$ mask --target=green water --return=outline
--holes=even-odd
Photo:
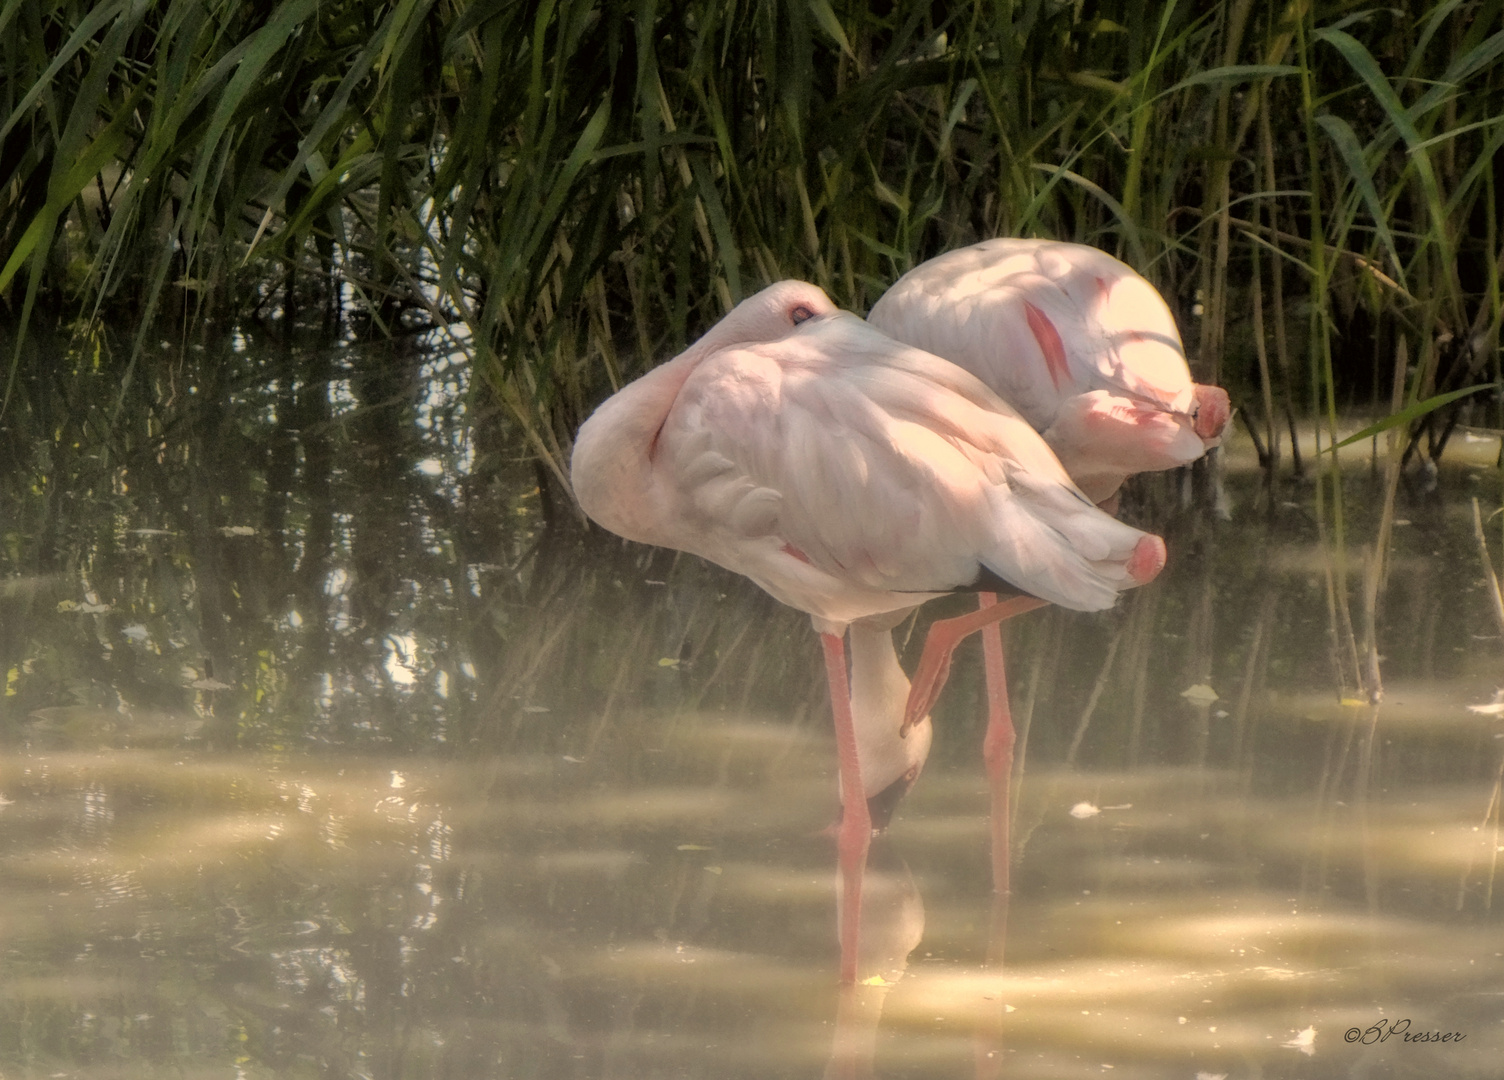
[[[1311,484],[1266,489],[1236,442],[1223,457],[1226,521],[1213,512],[1207,475],[1142,483],[1125,513],[1165,533],[1172,559],[1162,578],[1105,616],[1039,611],[1008,629],[1014,712],[1024,734],[1006,939],[992,934],[979,656],[966,648],[936,716],[937,747],[919,784],[873,852],[862,961],[880,980],[841,995],[837,983],[834,757],[816,643],[807,621],[712,566],[583,534],[526,460],[491,424],[466,431],[464,371],[421,351],[333,349],[317,379],[283,370],[274,351],[242,342],[211,357],[184,356],[153,410],[108,419],[115,387],[82,378],[30,389],[0,429],[0,1077],[702,1078],[723,1077],[1180,1077],[1495,1077],[1504,1040],[1498,786],[1504,719],[1472,710],[1504,682],[1504,649],[1484,591],[1469,498],[1498,507],[1497,441],[1458,444],[1433,493],[1402,486],[1392,571],[1378,610],[1383,703],[1342,705]],[[1355,613],[1380,490],[1359,454],[1347,473]],[[1344,1031],[1409,1019],[1409,1032],[1461,1033],[1445,1043],[1345,1041]],[[923,628],[900,628],[912,664]]]

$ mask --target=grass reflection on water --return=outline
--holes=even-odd
[[[1001,1061],[1006,1076],[1302,1076],[1494,1075],[1503,977],[1497,907],[1499,718],[1466,710],[1492,697],[1501,647],[1478,585],[1467,493],[1497,498],[1497,473],[1462,459],[1443,475],[1442,496],[1409,496],[1380,626],[1386,695],[1378,709],[1336,703],[1308,492],[1291,484],[1271,503],[1251,474],[1231,472],[1232,522],[1180,510],[1171,481],[1149,486],[1134,512],[1167,533],[1173,558],[1162,580],[1102,618],[1041,612],[1010,629],[1015,711],[1028,728],[1005,970],[990,970],[986,787],[980,763],[980,665],[967,653],[938,716],[936,754],[875,857],[865,955],[884,980],[837,999],[834,870],[825,826],[836,808],[828,716],[807,621],[698,561],[543,532],[529,476],[499,458],[454,471],[455,440],[392,424],[377,452],[357,423],[293,436],[296,467],[269,484],[264,445],[284,437],[247,390],[200,453],[137,457],[123,472],[73,460],[73,496],[42,505],[17,462],[3,494],[11,522],[50,520],[48,548],[8,526],[0,607],[0,936],[0,1076],[694,1077],[819,1076],[838,1041],[884,1076],[955,1076]],[[1463,1031],[1462,1043],[1346,1045],[1343,1031],[1407,1015],[1416,1029]],[[1353,474],[1353,535],[1362,532],[1364,477]],[[1000,1043],[977,1036],[1006,1006]],[[1195,684],[1212,686],[1216,701],[1182,697]]]

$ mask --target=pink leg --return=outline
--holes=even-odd
[[[1015,736],[1011,715],[999,623],[993,622],[982,628],[988,699],[988,724],[983,746],[983,755],[991,785],[991,825],[994,892],[1001,897],[1009,895],[1010,784]],[[994,593],[980,593],[979,600],[983,611],[998,604]]]
[[[918,669],[913,678],[901,730],[903,735],[930,711],[948,675],[951,654],[962,639],[982,627],[1044,605],[1047,601],[1025,595],[991,606],[984,606],[977,612],[931,624]],[[1143,585],[1154,579],[1166,563],[1165,543],[1156,535],[1143,535],[1122,564],[1134,584]]]
[[[861,779],[842,636],[821,634],[822,643],[834,719],[842,797],[842,818],[837,835],[837,847],[843,888],[840,926],[841,948],[841,984],[854,984],[857,975],[862,881],[871,840],[871,820]]]
[[[997,972],[1002,970],[1010,887],[1010,788],[1015,734],[1011,716],[999,622],[983,626],[982,633],[988,696],[988,724],[983,746],[983,753],[991,785],[991,821],[994,898],[989,940],[989,962]],[[976,1043],[976,1080],[994,1080],[1002,1076],[1004,1045],[1002,1035],[1003,1001],[999,998],[997,1007],[979,1028]],[[980,593],[980,609],[985,610],[997,603],[995,594]]]
[[[1045,605],[1046,601],[1030,596],[1019,596],[966,615],[933,623],[929,630],[918,667],[913,677],[900,734],[906,734],[909,728],[930,712],[948,676],[952,654],[959,643],[976,630]]]

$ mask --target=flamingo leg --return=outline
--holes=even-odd
[[[1000,898],[1009,895],[1010,853],[1010,789],[1015,733],[1012,721],[999,622],[992,622],[982,628],[983,646],[988,699],[988,723],[983,744],[983,755],[991,787],[991,829],[994,891]],[[997,605],[995,593],[980,593],[979,599],[982,612]]]
[[[901,733],[906,734],[910,727],[930,712],[948,676],[952,654],[962,640],[980,628],[1046,605],[1047,601],[1025,595],[981,608],[969,614],[933,623],[929,630],[918,667],[913,677]]]
[[[983,647],[988,696],[988,725],[983,744],[983,754],[991,786],[991,827],[994,894],[989,937],[988,960],[994,971],[1002,972],[1010,889],[1010,791],[1015,733],[1011,715],[999,621],[982,627]],[[1002,1025],[1005,1006],[1000,995],[995,1009],[981,1021],[976,1042],[976,1080],[994,1080],[1001,1076],[1004,1047]],[[980,608],[984,611],[998,603],[994,593],[979,593]]]
[[[856,979],[859,944],[862,881],[871,840],[871,821],[861,778],[842,636],[821,633],[821,638],[834,719],[842,800],[842,817],[837,833],[838,858],[842,882],[840,921],[841,957],[840,980],[843,985],[852,985]]]

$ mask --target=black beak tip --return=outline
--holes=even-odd
[[[874,831],[885,831],[898,805],[912,786],[914,779],[912,775],[905,774],[876,794],[868,798],[867,803]]]

